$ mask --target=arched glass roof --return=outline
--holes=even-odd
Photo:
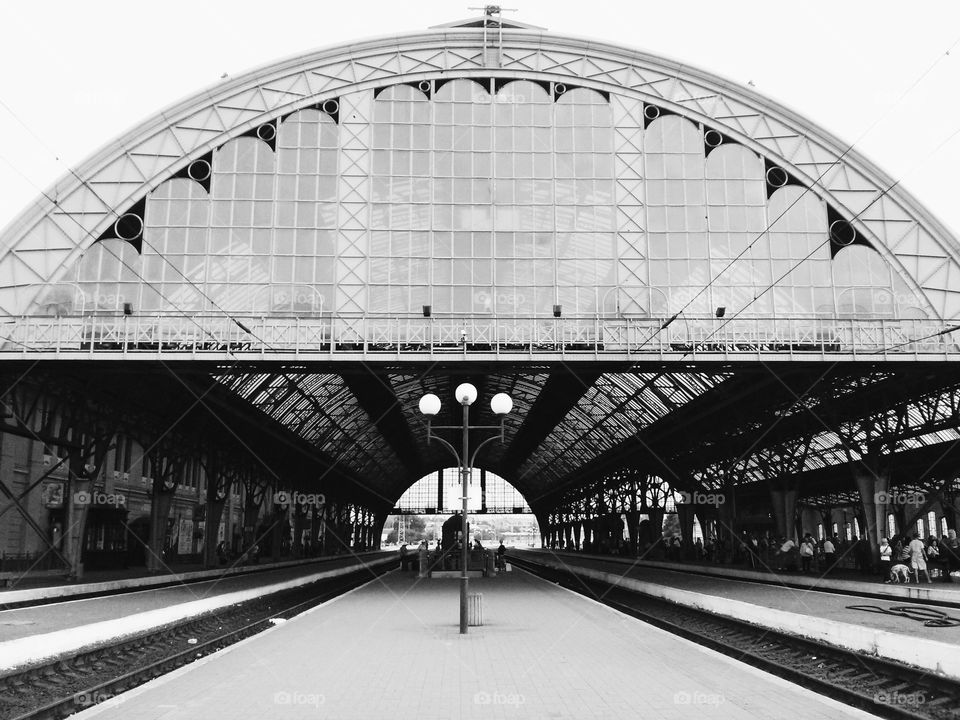
[[[556,308],[569,317],[604,315],[710,317],[719,306],[732,313],[765,318],[910,318],[927,316],[926,301],[822,199],[770,160],[703,124],[615,94],[524,79],[464,78],[394,85],[358,94],[352,102],[368,116],[361,129],[338,125],[340,101],[299,111],[259,127],[254,135],[231,140],[187,167],[187,177],[169,179],[147,195],[141,225],[131,219],[128,239],[104,239],[92,246],[35,310],[77,311],[120,311],[126,306],[144,314],[264,314],[315,317],[325,314],[417,315],[428,305],[435,316],[552,317]],[[628,153],[617,143],[626,123],[640,124]],[[348,142],[363,148],[365,163],[346,167]]]
[[[427,303],[438,313],[550,314],[555,304],[571,315],[615,311],[631,314],[712,313],[716,306],[765,316],[953,317],[960,307],[951,279],[958,270],[956,241],[911,199],[865,160],[811,123],[745,88],[651,55],[518,28],[506,28],[495,58],[482,45],[482,29],[453,28],[325,50],[255,71],[169,109],[91,159],[56,188],[57,205],[39,201],[0,236],[0,307],[11,314],[117,308],[124,301],[138,311],[414,312]],[[139,250],[127,255],[113,237]],[[775,280],[777,290],[757,293]]]

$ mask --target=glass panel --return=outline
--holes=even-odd
[[[700,129],[690,121],[678,116],[664,116],[650,123],[644,137],[647,201],[647,230],[650,234],[651,257],[661,257],[670,261],[665,263],[650,262],[651,285],[656,287],[668,302],[661,312],[674,313],[685,307],[686,315],[707,314],[710,310],[710,294],[695,295],[710,280],[705,265],[692,266],[688,261],[692,252],[701,257],[705,257],[707,219],[704,147]]]
[[[460,79],[434,82],[431,95],[407,84],[358,94],[349,151],[340,146],[346,138],[330,116],[312,107],[279,120],[275,148],[253,136],[232,139],[214,152],[209,195],[200,184],[180,177],[163,183],[148,196],[142,256],[129,244],[109,240],[90,248],[69,275],[78,287],[50,289],[44,299],[46,309],[80,308],[116,312],[125,303],[160,312],[330,312],[329,297],[364,298],[363,282],[377,288],[368,307],[358,298],[351,309],[418,314],[423,303],[439,312],[534,313],[550,317],[553,303],[562,303],[564,317],[595,314],[598,302],[611,311],[712,316],[717,306],[758,316],[925,317],[927,304],[897,267],[866,245],[854,245],[831,255],[825,205],[814,192],[793,184],[768,194],[764,159],[733,141],[707,151],[700,126],[678,115],[663,116],[642,129],[634,116],[629,128],[614,129],[612,102],[598,92],[579,87],[554,98],[542,84],[524,79],[507,82],[494,93],[495,81]],[[628,117],[628,99],[613,97],[618,117]]]

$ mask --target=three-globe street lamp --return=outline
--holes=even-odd
[[[428,443],[435,438],[451,451],[460,469],[462,493],[462,544],[460,590],[460,634],[467,634],[467,601],[468,579],[467,570],[470,544],[468,536],[468,480],[478,452],[486,444],[497,439],[503,442],[505,416],[512,410],[513,402],[507,393],[497,393],[491,400],[490,406],[493,413],[500,418],[500,424],[491,426],[469,425],[469,408],[477,399],[477,390],[471,383],[462,383],[456,389],[454,395],[463,408],[462,425],[440,426],[432,426],[432,418],[439,413],[441,406],[440,398],[436,394],[428,393],[419,400],[419,410],[427,419],[427,437]],[[462,429],[462,453],[458,453],[454,445],[433,433],[434,429]],[[498,429],[499,434],[486,439],[479,443],[471,456],[469,450],[469,430]]]

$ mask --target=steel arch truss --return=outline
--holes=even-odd
[[[219,84],[154,116],[83,163],[7,227],[0,241],[0,310],[11,316],[26,313],[42,288],[56,281],[97,238],[120,234],[115,227],[121,216],[141,203],[148,192],[233,138],[252,133],[302,108],[317,107],[350,129],[350,116],[360,97],[386,85],[454,77],[524,78],[539,81],[555,81],[634,99],[686,117],[762,154],[824,199],[869,242],[928,303],[934,316],[943,319],[960,315],[960,261],[956,239],[908,194],[858,153],[803,118],[750,90],[702,71],[639,52],[606,44],[505,28],[502,49],[495,56],[485,51],[482,29],[455,28],[329,48],[268,66]],[[341,148],[344,166],[363,174],[368,152],[361,136],[354,142],[345,136]],[[633,141],[628,129],[618,131],[618,152],[630,153]],[[359,192],[354,210],[349,196],[340,204],[347,216],[364,204]],[[621,182],[624,204],[632,189]],[[629,226],[622,226],[623,239],[629,243]]]
[[[815,395],[773,403],[753,400],[753,406],[734,413],[724,411],[725,426],[715,425],[711,433],[694,441],[666,443],[654,427],[620,443],[619,447],[552,479],[553,491],[534,498],[534,508],[542,513],[578,519],[603,511],[623,512],[650,504],[668,511],[671,497],[667,492],[642,500],[651,477],[679,492],[737,492],[739,497],[764,503],[771,488],[788,488],[798,491],[801,503],[816,507],[834,507],[858,503],[854,473],[889,473],[891,486],[906,491],[949,492],[960,476],[960,382],[950,373],[934,383],[916,380],[911,372],[884,371],[862,375],[839,373],[824,380]],[[684,434],[699,433],[713,421],[710,416],[703,426],[682,425]],[[716,397],[706,397],[702,404],[716,404]]]

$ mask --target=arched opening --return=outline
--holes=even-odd
[[[516,488],[499,475],[480,468],[474,468],[467,492],[467,504],[471,538],[494,548],[502,541],[509,547],[540,547],[541,541],[539,523],[523,496]],[[462,500],[459,468],[450,467],[427,474],[408,488],[399,499],[385,523],[382,531],[381,546],[388,547],[404,544],[415,545],[425,540],[432,545],[440,538],[440,528],[445,519],[461,508]]]

